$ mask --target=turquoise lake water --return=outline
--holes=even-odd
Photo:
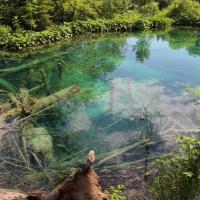
[[[185,90],[186,87],[200,87],[200,30],[192,29],[175,29],[164,32],[139,34],[92,36],[65,43],[33,52],[14,61],[7,60],[1,63],[1,68],[10,67],[26,67],[25,69],[14,73],[1,73],[0,78],[6,80],[7,84],[0,83],[0,89],[16,91],[20,88],[32,88],[43,85],[40,89],[34,91],[30,94],[36,97],[46,96],[65,87],[75,84],[81,86],[81,92],[73,97],[60,103],[54,108],[42,114],[36,120],[37,124],[48,129],[53,138],[56,157],[60,158],[78,151],[87,152],[91,149],[95,150],[97,156],[128,146],[149,137],[154,143],[147,152],[150,158],[172,149],[178,136],[191,134],[191,130],[199,129],[199,122],[197,118],[199,111],[199,106],[191,102],[192,98]],[[134,172],[140,169],[138,173],[141,177],[145,167],[146,149],[142,147],[129,151],[106,162],[102,165],[104,169],[99,172],[106,183],[115,183],[116,179],[121,183],[130,185],[138,182]],[[113,177],[111,179],[106,173],[112,170]],[[133,164],[137,160],[142,162]],[[95,168],[99,169],[98,162]]]

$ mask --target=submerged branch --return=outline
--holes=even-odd
[[[133,144],[122,148],[120,149],[115,150],[110,152],[109,155],[98,161],[97,166],[98,166],[105,163],[106,162],[118,156],[123,154],[128,151],[135,148],[139,147],[139,146],[148,144],[152,141],[150,139],[146,139],[144,140],[143,140],[139,142]]]

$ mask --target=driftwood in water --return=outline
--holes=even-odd
[[[0,111],[0,119],[13,118],[14,118],[21,115],[24,111],[25,112],[30,115],[33,115],[43,109],[55,104],[61,100],[72,95],[72,94],[76,93],[80,91],[80,88],[77,86],[73,85],[57,92],[49,96],[38,99],[33,99],[35,98],[30,97],[28,93],[26,93],[26,90],[22,90],[24,91],[17,97],[12,96],[12,104],[14,104],[14,106],[7,103],[0,106],[1,107]]]
[[[132,149],[138,148],[140,146],[150,144],[151,140],[149,139],[145,139],[141,141],[130,145],[116,150],[110,152],[105,156],[107,157],[103,156],[105,157],[101,159],[97,159],[99,160],[97,164],[97,166],[98,166],[105,163],[106,162],[114,158],[123,154]]]
[[[27,195],[14,191],[2,190],[2,194],[0,189],[1,200],[108,200],[107,195],[102,192],[101,189],[99,178],[95,172],[91,167],[93,163],[95,158],[94,155],[94,151],[90,151],[88,155],[87,162],[86,166],[81,170],[76,173],[75,174],[73,179],[71,180],[67,180],[60,186],[51,193],[45,196],[44,194],[42,195],[32,194],[34,195]]]

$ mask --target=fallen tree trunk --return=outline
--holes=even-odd
[[[24,111],[28,113],[27,114],[33,115],[43,109],[55,104],[60,101],[67,97],[68,97],[80,91],[80,88],[77,86],[73,85],[57,92],[49,96],[40,98],[41,99],[34,99],[29,96],[25,97],[26,98],[25,102],[20,96],[18,100],[16,97],[16,107],[13,108],[11,105],[9,107],[6,103],[7,107],[5,109],[3,104],[1,109],[2,111],[2,115],[0,112],[0,120],[8,118],[12,118],[11,119],[21,115]]]
[[[35,103],[31,112],[31,114],[35,113],[51,105],[55,104],[63,99],[72,95],[75,93],[79,92],[80,90],[81,89],[77,86],[71,86],[67,88],[66,88],[55,93],[47,97],[43,97],[43,98],[37,100]]]

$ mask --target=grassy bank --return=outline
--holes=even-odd
[[[77,21],[66,23],[63,25],[52,27],[46,30],[40,32],[28,31],[23,31],[18,33],[14,33],[5,27],[1,34],[0,41],[0,46],[2,49],[15,51],[17,50],[21,50],[25,49],[29,47],[34,47],[48,45],[57,41],[58,41],[75,36],[80,35],[95,33],[118,32],[128,32],[139,31],[156,30],[165,29],[170,27],[173,21],[172,19],[165,17],[148,17],[150,18],[138,19],[140,18],[130,20],[126,18],[124,19],[102,20],[97,20]]]

